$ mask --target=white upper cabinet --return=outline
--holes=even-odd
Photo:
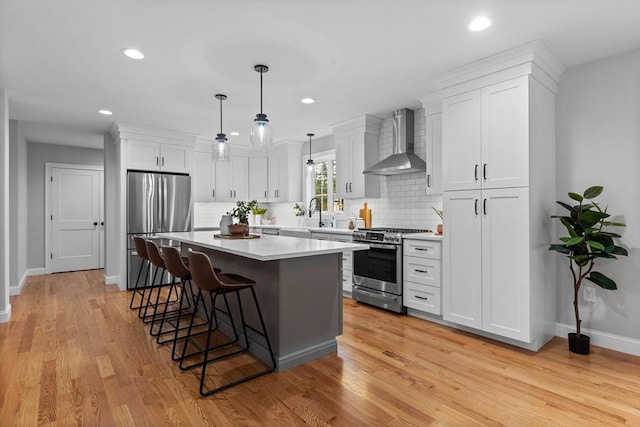
[[[366,175],[361,172],[379,161],[379,136],[382,119],[366,115],[359,118],[340,123],[332,126],[336,148],[336,190],[338,198],[352,198],[379,197],[380,176],[370,174]]]
[[[473,91],[450,97],[443,100],[442,130],[443,134],[443,187],[445,191],[454,190],[475,189],[480,187],[481,139],[481,90]]]
[[[211,202],[216,200],[215,172],[216,162],[212,161],[212,152],[204,152],[194,151],[192,175],[192,183],[194,198],[194,202]]]
[[[444,187],[445,191],[466,189],[516,187],[527,186],[529,175],[529,107],[528,75],[475,90],[446,98],[443,102],[443,136],[444,140],[443,155],[444,163],[443,167]]]
[[[215,173],[215,185],[216,201],[223,202],[242,200],[247,200],[249,191],[248,176],[249,160],[247,156],[232,155],[230,161],[220,161],[216,162]]]
[[[432,114],[426,114],[426,191],[427,195],[434,195],[442,193],[442,114],[439,112]]]
[[[442,100],[439,94],[431,94],[420,99],[423,106],[425,118],[426,148],[426,195],[435,195],[442,194],[442,163],[443,159],[442,124]]]
[[[128,169],[185,173],[191,173],[191,165],[192,147],[172,144],[166,144],[154,142],[130,140],[128,143],[128,160],[127,165]]]
[[[288,202],[301,200],[302,196],[302,173],[301,144],[284,142],[274,147],[269,154],[268,163],[269,178],[268,183],[268,200],[271,202]]]
[[[266,202],[268,199],[268,183],[269,179],[268,170],[268,157],[251,157],[249,160],[249,200],[256,200],[259,202]]]

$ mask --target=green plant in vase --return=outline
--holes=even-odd
[[[593,200],[603,192],[603,186],[591,186],[582,195],[570,192],[568,196],[579,204],[571,205],[560,201],[556,202],[568,211],[568,215],[563,216],[555,215],[550,218],[558,218],[569,234],[560,238],[562,243],[550,245],[549,249],[565,255],[569,260],[569,267],[573,281],[574,298],[573,302],[576,325],[576,333],[569,333],[569,347],[571,351],[580,354],[589,354],[590,338],[581,333],[581,321],[579,313],[578,298],[580,288],[585,279],[604,289],[613,290],[618,289],[615,281],[600,272],[594,270],[597,258],[617,259],[616,255],[628,256],[627,250],[615,244],[614,239],[622,236],[605,230],[606,227],[625,227],[624,223],[607,221],[611,215],[606,212],[607,208],[603,209]]]
[[[237,201],[235,206],[232,210],[226,213],[237,219],[237,223],[244,224],[248,225],[248,217],[252,210],[257,204],[257,200],[253,200],[249,202],[243,201]]]

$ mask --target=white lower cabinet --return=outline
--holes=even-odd
[[[444,192],[443,204],[445,215],[445,225],[443,261],[443,319],[504,337],[530,343],[532,326],[530,319],[531,294],[530,287],[529,188],[507,188],[501,189]]]
[[[437,315],[441,315],[441,263],[440,259],[441,249],[441,241],[403,239],[403,305],[409,308]]]
[[[351,295],[352,289],[353,261],[353,251],[342,252],[342,277],[343,291]],[[338,233],[316,232],[311,232],[311,239],[322,240],[328,240],[342,242],[352,242],[352,235],[348,234]]]

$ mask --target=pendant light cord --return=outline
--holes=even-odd
[[[260,70],[260,114],[263,114],[263,72],[264,71]]]
[[[220,134],[224,133],[223,132],[222,119],[223,119],[222,110],[222,98],[220,98]]]

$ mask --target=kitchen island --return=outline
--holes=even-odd
[[[337,351],[336,337],[342,333],[342,285],[341,274],[342,252],[368,249],[368,245],[291,237],[263,235],[259,238],[232,240],[216,238],[213,231],[195,231],[195,232],[161,233],[159,237],[181,242],[184,257],[189,248],[207,253],[210,257],[213,265],[228,273],[239,274],[256,281],[255,287],[277,362],[276,371],[282,371],[314,359]],[[251,343],[251,352],[264,361],[269,359],[267,350],[260,340]],[[224,323],[225,317],[221,316],[221,330],[230,332],[229,323]],[[248,322],[257,322],[257,317],[250,317]]]

